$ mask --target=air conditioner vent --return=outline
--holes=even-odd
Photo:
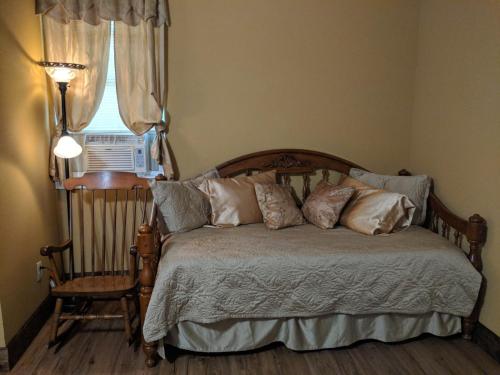
[[[85,145],[135,145],[140,146],[144,145],[144,137],[140,136],[121,134],[88,134],[85,138]]]
[[[135,171],[134,156],[134,148],[130,146],[121,146],[113,145],[112,147],[94,146],[87,145],[85,148],[86,155],[87,169],[88,172],[99,171]]]

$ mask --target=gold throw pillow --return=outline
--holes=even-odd
[[[254,185],[256,183],[260,183],[267,184],[276,183],[276,171],[273,170],[250,176],[241,176],[233,178],[224,178],[206,179],[197,187],[207,195],[210,201],[211,209],[211,223],[217,226],[228,227],[237,226],[241,224],[262,223],[263,219],[257,200]]]
[[[339,219],[342,210],[355,191],[356,190],[352,187],[337,186],[327,182],[321,181],[307,198],[302,207],[302,212],[307,221],[323,229],[333,228]]]
[[[300,225],[305,223],[304,219],[301,212],[296,205],[293,197],[288,187],[282,186],[275,184],[264,184],[256,183],[255,186],[257,201],[263,216],[264,222],[269,229],[279,229],[291,226]]]
[[[345,177],[339,186],[346,187],[352,187],[356,190],[347,206],[345,207],[340,219],[340,223],[349,228],[358,232],[371,235],[384,234],[400,231],[407,228],[411,223],[415,210],[415,206],[406,195],[390,192],[370,186],[350,177]]]

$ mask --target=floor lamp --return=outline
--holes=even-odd
[[[76,157],[81,154],[82,148],[68,133],[67,125],[66,102],[66,94],[68,87],[70,81],[75,78],[77,70],[85,69],[85,66],[80,64],[44,61],[38,64],[44,67],[48,75],[57,83],[61,96],[61,119],[62,131],[61,136],[54,148],[54,154],[58,157],[64,159],[64,179],[70,178],[69,167],[69,159]],[[69,191],[66,191],[66,208],[67,214],[68,234],[71,235],[71,196]],[[70,273],[70,277],[73,278],[73,267],[74,269],[73,259],[71,259]]]

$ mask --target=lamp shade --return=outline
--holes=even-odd
[[[74,79],[78,70],[85,69],[85,65],[80,64],[61,62],[57,62],[43,61],[38,63],[45,68],[46,72],[55,82],[60,83],[69,83],[73,79]]]
[[[82,148],[72,137],[68,135],[63,135],[59,140],[57,144],[54,149],[54,154],[58,157],[66,159],[73,158],[81,154]]]
[[[65,67],[46,67],[45,69],[48,75],[56,82],[63,82],[68,83],[73,79],[75,78],[75,72],[73,69]]]

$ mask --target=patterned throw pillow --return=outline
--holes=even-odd
[[[333,228],[339,219],[342,210],[353,194],[356,189],[349,187],[337,186],[327,182],[322,181],[317,185],[315,189],[307,198],[302,208],[302,212],[307,221],[323,229]]]
[[[264,222],[269,229],[279,229],[291,226],[300,225],[304,224],[305,222],[301,212],[297,207],[289,188],[275,184],[262,184],[256,183],[255,188],[258,204],[263,216]]]

